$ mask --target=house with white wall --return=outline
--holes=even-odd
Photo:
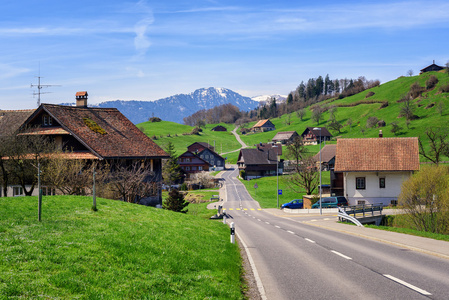
[[[414,172],[419,170],[419,149],[417,137],[396,138],[386,138],[381,137],[377,138],[343,139],[338,139],[337,146],[334,172],[342,174],[344,195],[347,198],[349,205],[366,204],[382,204],[385,206],[396,203],[401,190],[402,183],[411,176]]]

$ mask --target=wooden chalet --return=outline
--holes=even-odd
[[[266,120],[261,120],[256,123],[251,129],[254,132],[263,132],[275,130],[275,125],[268,119],[264,119]]]
[[[327,171],[328,171],[334,168],[335,163],[336,149],[337,145],[335,144],[326,144],[321,150],[321,162],[322,170]],[[317,153],[317,154],[313,156],[313,159],[317,162],[317,166],[319,167],[320,157],[320,152]]]
[[[162,204],[161,190],[162,170],[162,159],[169,158],[168,154],[141,131],[137,127],[115,108],[87,108],[87,92],[80,92],[76,93],[77,106],[68,106],[48,104],[41,104],[26,120],[21,127],[22,134],[48,136],[58,147],[62,152],[62,157],[69,159],[79,159],[103,161],[111,165],[117,164],[124,165],[130,165],[134,162],[141,162],[152,174],[148,181],[152,186],[150,193],[147,197],[140,199],[140,204],[149,205]]]
[[[295,138],[299,137],[298,133],[295,131],[289,131],[285,132],[279,132],[273,137],[272,142],[277,143],[285,144],[289,144],[292,143]]]
[[[221,125],[219,125],[215,126],[215,127],[210,130],[212,131],[227,131],[227,128]]]
[[[276,176],[276,170],[278,170],[279,174],[283,174],[283,166],[282,161],[278,162],[278,158],[277,153],[274,149],[269,149],[258,148],[254,149],[241,149],[238,158],[237,163],[239,171],[244,170],[245,172],[245,179],[251,179],[258,178],[266,176]],[[276,165],[279,163],[279,166]]]
[[[191,174],[196,173],[203,171],[209,171],[210,165],[206,160],[204,160],[190,151],[186,151],[178,157],[178,163],[183,171],[186,175],[186,178],[189,178]]]
[[[444,67],[436,65],[434,60],[433,63],[430,65],[420,70],[420,74],[422,74],[426,72],[435,71],[439,71],[444,69]]]
[[[214,151],[214,147],[213,147],[207,143],[201,142],[196,142],[188,146],[188,150],[198,156],[203,160],[207,161],[209,164],[211,169],[216,170],[223,170],[225,167],[225,159],[217,153]]]
[[[324,127],[318,127],[319,129],[315,129],[316,127],[307,127],[301,135],[303,139],[303,143],[306,145],[316,144],[320,143],[324,141],[328,141],[332,138],[332,134]]]

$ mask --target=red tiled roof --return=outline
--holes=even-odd
[[[23,133],[19,134],[20,135],[70,135],[70,132],[61,127],[40,127],[36,128],[33,128]]]
[[[337,145],[335,171],[339,172],[352,171],[410,171],[419,170],[419,150],[417,137],[410,137],[406,138],[371,138],[349,139],[337,139]]]
[[[262,127],[264,125],[268,122],[271,123],[269,120],[270,119],[264,119],[266,120],[261,120],[256,123],[253,127],[254,128],[258,127]]]
[[[115,108],[94,108],[78,107],[46,104],[42,104],[40,108],[26,121],[30,121],[38,116],[44,111],[48,113],[64,129],[71,134],[95,154],[105,158],[165,158],[169,155],[156,144]],[[85,122],[86,118],[95,123],[106,132],[103,134],[92,130]]]
[[[76,93],[76,97],[79,96],[87,96],[87,91],[80,91]]]

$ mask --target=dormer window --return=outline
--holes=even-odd
[[[42,121],[42,125],[45,126],[51,126],[53,125],[53,121],[51,116],[47,115],[43,115]]]

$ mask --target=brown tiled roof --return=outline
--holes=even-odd
[[[320,135],[320,129],[314,130],[315,127],[307,127],[307,129],[301,134],[304,135],[308,129],[310,131],[317,137],[319,137]],[[323,137],[327,136],[328,137],[332,137],[332,134],[328,131],[326,127],[319,127],[317,128],[321,128],[321,135]]]
[[[156,144],[115,108],[91,108],[67,106],[47,104],[42,104],[40,107],[27,121],[28,122],[39,116],[42,111],[46,112],[60,125],[94,153],[103,158],[165,158],[169,155]],[[86,119],[95,122],[100,128],[104,130],[104,134],[92,130],[85,122]]]
[[[31,109],[32,110],[0,110],[0,136],[9,135],[17,131],[19,128],[25,121],[35,110]]]
[[[87,96],[87,91],[80,91],[76,93],[76,97],[79,96]]]
[[[253,149],[241,149],[240,151],[239,158],[239,162],[243,162],[246,165],[276,165],[277,163],[277,159],[276,152],[271,150]]]
[[[335,171],[341,172],[348,171],[408,171],[419,170],[419,150],[417,137],[410,137],[406,138],[371,138],[349,139],[337,139],[337,145]]]
[[[253,127],[254,128],[261,127],[267,123],[270,122],[268,123],[272,123],[268,120],[270,119],[264,119],[266,120],[261,120],[256,123]]]
[[[297,131],[289,131],[285,132],[279,132],[274,136],[272,140],[274,141],[277,140],[286,140],[291,138],[296,132]]]
[[[321,161],[324,162],[328,162],[334,158],[336,154],[337,145],[335,144],[326,144],[321,150]],[[319,161],[320,159],[320,154],[319,152],[314,156],[313,157],[315,161]]]
[[[37,128],[32,128],[23,133],[19,134],[20,135],[68,135],[71,133],[61,127],[39,127]]]

